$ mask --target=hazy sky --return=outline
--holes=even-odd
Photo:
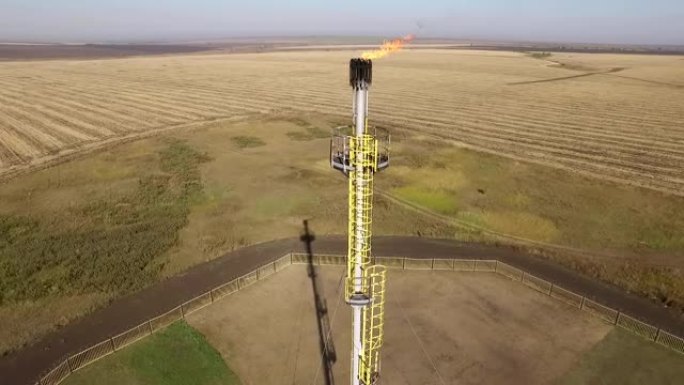
[[[684,44],[684,0],[429,0],[415,1],[395,0],[245,0],[239,1],[213,0],[0,0],[0,41],[57,41],[76,42],[203,39],[242,36],[291,35],[358,35],[391,36],[416,33],[420,36],[482,39],[657,44]]]

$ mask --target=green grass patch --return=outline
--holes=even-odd
[[[499,233],[518,237],[522,237],[542,242],[552,242],[558,237],[558,229],[552,222],[527,212],[513,211],[503,211],[499,212],[480,210],[478,211],[461,211],[454,217],[458,220],[472,225]]]
[[[218,352],[206,340],[204,336],[185,322],[177,322],[166,329],[92,364],[72,374],[63,384],[70,385],[118,385],[122,384],[135,385],[238,385],[240,382],[236,375],[229,369]]]
[[[252,148],[264,146],[266,144],[261,138],[252,136],[236,136],[231,138],[231,141],[241,149],[248,148]]]
[[[308,141],[318,139],[326,138],[330,138],[331,134],[329,131],[313,126],[306,126],[303,131],[290,131],[285,134],[292,140],[297,141]]]
[[[0,215],[0,303],[39,299],[51,295],[70,295],[96,292],[122,294],[139,289],[155,281],[163,263],[159,257],[177,243],[178,233],[186,224],[191,204],[201,198],[202,186],[199,165],[207,160],[206,156],[196,151],[184,142],[172,140],[157,155],[157,164],[149,166],[161,171],[139,178],[135,191],[113,199],[103,199],[87,202],[88,197],[81,197],[85,204],[71,207],[54,219],[25,216]]]
[[[413,203],[443,214],[451,214],[456,212],[458,208],[457,201],[453,195],[441,190],[434,190],[413,186],[406,186],[393,189],[393,192],[399,197]]]
[[[610,384],[631,385],[671,385],[680,384],[684,376],[684,356],[620,329],[616,328],[591,350],[585,354],[577,365],[557,381],[556,385]]]

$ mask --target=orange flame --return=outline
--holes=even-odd
[[[362,53],[362,59],[379,59],[384,57],[394,52],[401,50],[404,46],[404,45],[409,43],[416,37],[413,35],[407,35],[407,36],[400,38],[392,40],[387,40],[383,42],[382,46],[378,49],[371,51],[367,51]]]

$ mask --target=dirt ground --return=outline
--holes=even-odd
[[[574,366],[582,355],[602,339],[611,328],[603,323],[512,281],[488,273],[412,272],[391,271],[389,281],[386,315],[386,338],[382,353],[382,376],[384,384],[551,384]],[[202,332],[219,351],[244,384],[326,384],[322,362],[312,282],[305,266],[293,266],[270,278],[189,316],[188,322]],[[319,270],[319,294],[326,299],[336,360],[332,365],[335,383],[345,383],[349,377],[350,311],[341,299],[343,269],[339,267],[326,267]]]

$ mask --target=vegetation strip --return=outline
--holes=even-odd
[[[137,193],[112,200],[95,201],[82,208],[72,210],[70,221],[80,224],[74,227],[62,223],[26,217],[0,216],[0,252],[3,256],[0,272],[0,304],[38,299],[51,294],[81,294],[92,290],[121,294],[129,293],[144,287],[155,280],[161,264],[156,258],[177,242],[177,232],[186,225],[190,202],[201,192],[202,187],[198,166],[207,159],[183,142],[171,141],[159,155],[161,173],[140,177]]]

